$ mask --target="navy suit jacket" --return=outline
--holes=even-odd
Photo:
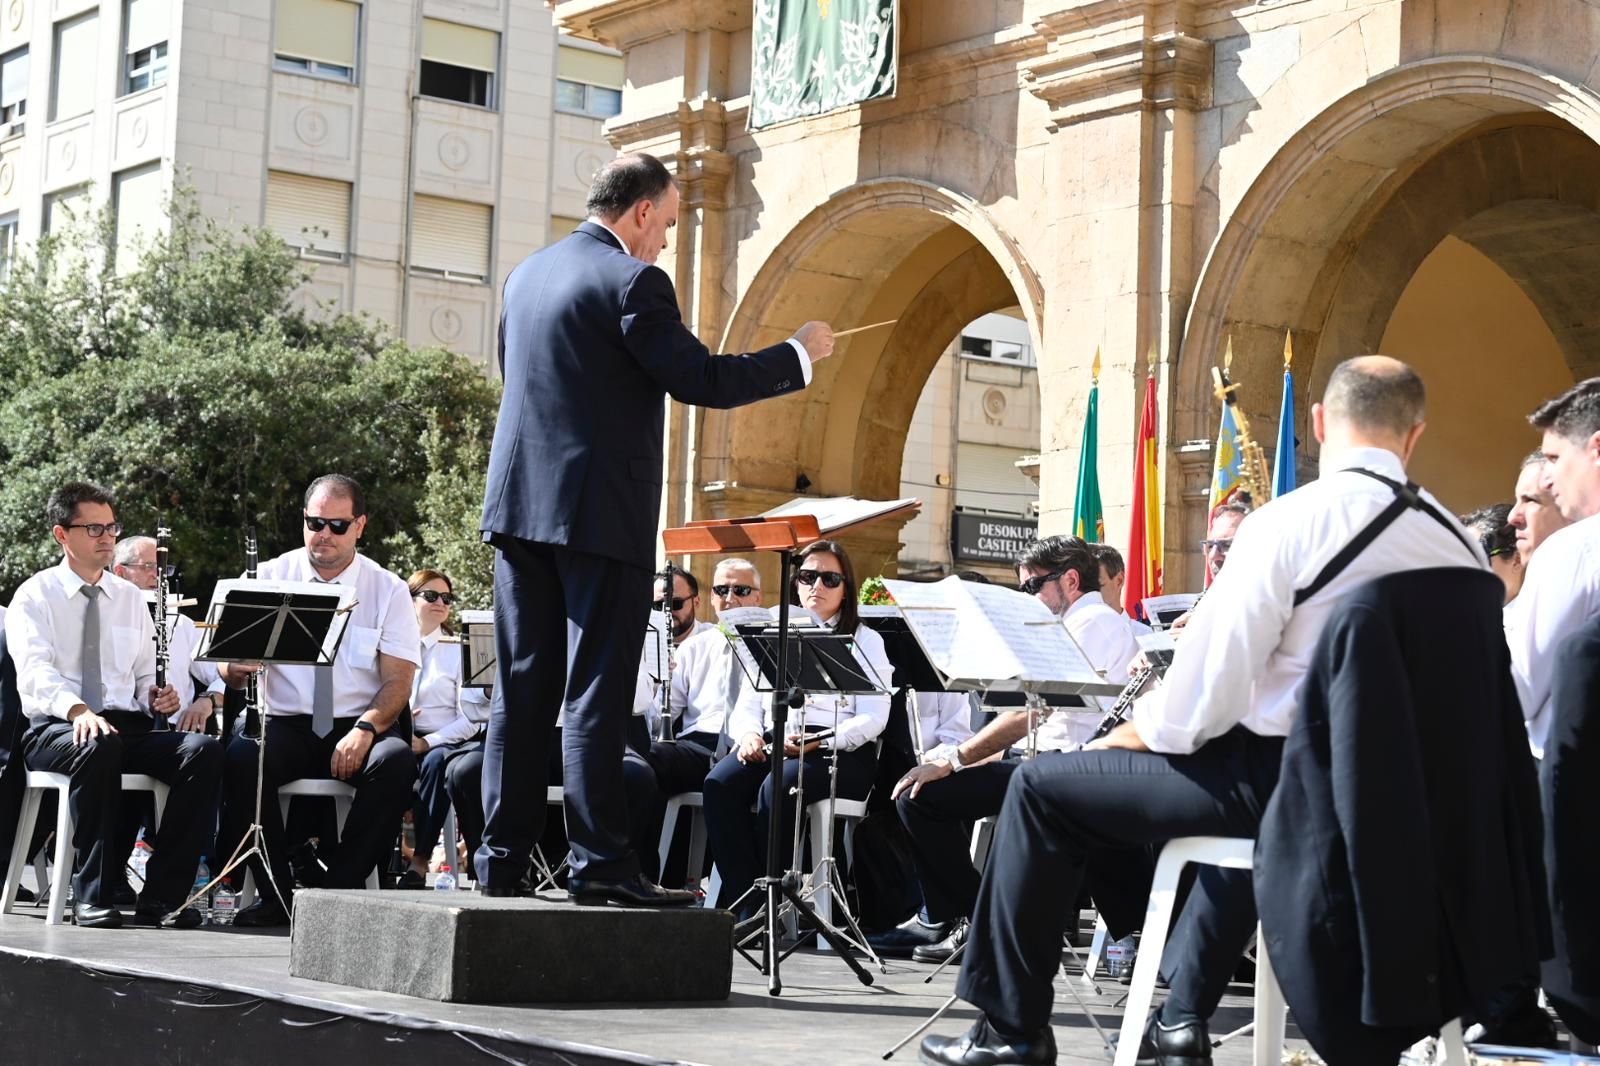
[[[698,406],[728,408],[804,388],[799,354],[786,342],[745,356],[714,356],[682,323],[673,286],[665,272],[625,253],[606,229],[587,221],[566,238],[528,257],[512,271],[505,285],[499,342],[504,391],[489,464],[482,530],[489,541],[502,536],[577,549],[650,569],[657,556],[657,532],[662,484],[665,396]]]

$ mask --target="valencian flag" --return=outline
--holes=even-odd
[[[1296,489],[1296,439],[1294,435],[1294,410],[1291,369],[1292,357],[1291,335],[1286,331],[1284,354],[1283,384],[1272,491],[1274,499]]]
[[[1156,428],[1157,423],[1156,381],[1153,372],[1147,378],[1145,396],[1136,443],[1130,536],[1124,597],[1124,607],[1130,617],[1143,618],[1141,600],[1162,594],[1162,533]]]
[[[1214,469],[1210,493],[1208,514],[1214,512],[1217,507],[1232,500],[1242,488],[1242,455],[1239,445],[1238,427],[1231,404],[1223,402],[1215,452]],[[1231,372],[1232,354],[1230,337],[1224,356],[1224,373]]]
[[[751,98],[748,116],[748,128],[756,130],[797,118],[819,115],[871,99],[893,96],[896,88],[897,0],[753,0]]]
[[[1080,451],[1080,463],[1074,509],[1073,534],[1085,540],[1098,543],[1104,541],[1104,524],[1097,468],[1097,437],[1098,377],[1100,366],[1100,353],[1097,348],[1092,368],[1092,383]]]

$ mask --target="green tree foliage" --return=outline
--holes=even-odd
[[[422,564],[447,570],[470,605],[487,605],[490,560],[477,535],[477,513],[500,388],[475,363],[439,348],[415,349],[391,339],[373,321],[348,315],[306,314],[294,300],[305,273],[281,240],[266,231],[232,229],[200,216],[181,193],[172,204],[172,233],[151,240],[137,268],[120,276],[113,270],[110,223],[104,216],[42,239],[31,258],[17,262],[0,292],[0,462],[0,590],[8,596],[26,576],[60,558],[42,518],[47,494],[65,480],[89,480],[108,486],[119,499],[119,518],[130,531],[150,531],[160,515],[173,530],[173,558],[185,572],[187,590],[200,591],[243,568],[243,529],[256,524],[262,559],[300,546],[302,489],[317,474],[336,470],[357,478],[367,490],[371,515],[362,550],[403,574]]]

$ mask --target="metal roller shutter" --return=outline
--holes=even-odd
[[[276,171],[268,174],[265,224],[291,246],[317,256],[343,259],[348,253],[351,187],[348,183]]]
[[[416,269],[476,280],[486,280],[490,272],[490,248],[492,209],[488,205],[417,195],[413,217],[411,264]]]

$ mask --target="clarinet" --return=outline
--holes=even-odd
[[[1125,721],[1134,703],[1149,687],[1157,675],[1155,665],[1147,665],[1134,673],[1130,678],[1112,706],[1105,714],[1091,738],[1090,742],[1104,737]],[[1204,597],[1207,589],[1203,589],[1190,609],[1191,614]]]
[[[154,613],[155,641],[155,684],[158,691],[166,687],[170,658],[170,641],[168,621],[168,607],[169,585],[167,575],[171,530],[158,522],[156,537],[156,579]],[[161,715],[155,714],[158,729],[165,727]]]
[[[663,600],[661,611],[665,645],[666,667],[662,690],[662,708],[655,739],[659,742],[670,742],[674,740],[672,722],[672,680],[675,667],[675,648],[674,619],[671,613],[671,597],[674,573],[668,568],[666,585],[667,592]]]
[[[252,674],[247,678],[245,686],[245,720],[243,735],[252,739],[259,738],[262,734],[256,676]],[[245,574],[247,579],[254,580],[258,575],[258,551],[255,525],[247,528],[245,539],[246,569]]]

